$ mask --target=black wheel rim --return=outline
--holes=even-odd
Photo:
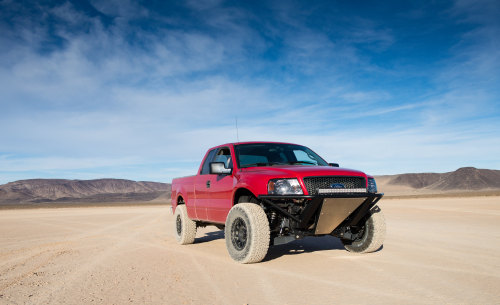
[[[231,229],[231,238],[233,246],[239,251],[245,248],[247,241],[247,227],[243,219],[239,217],[233,222]]]
[[[176,219],[176,230],[178,235],[180,235],[182,231],[182,221],[180,215],[178,215]]]
[[[356,234],[357,233],[358,234],[355,240],[353,241],[356,242],[360,242],[364,237],[366,229],[366,225],[365,225],[361,227],[357,230]]]

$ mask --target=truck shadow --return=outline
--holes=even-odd
[[[286,244],[274,246],[270,246],[267,254],[263,261],[265,262],[274,260],[283,256],[300,254],[305,253],[310,253],[319,251],[338,250],[347,251],[342,243],[338,238],[331,236],[322,236],[320,237],[307,237],[303,239],[294,241]],[[194,243],[199,244],[220,239],[224,239],[224,231],[220,230],[209,232],[204,233],[204,236],[196,238]],[[378,252],[382,250],[384,246],[382,246],[374,252]]]
[[[330,236],[323,236],[321,237],[307,237],[301,240],[296,240],[292,242],[286,244],[275,246],[270,246],[268,253],[263,261],[268,261],[276,259],[282,256],[300,254],[305,253],[309,253],[318,251],[335,250],[341,250],[346,251],[341,241],[337,238]]]
[[[224,231],[220,230],[216,230],[218,231],[208,232],[206,232],[203,237],[198,237],[196,238],[194,243],[196,244],[203,243],[219,239],[224,239]]]

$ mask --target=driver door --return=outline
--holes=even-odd
[[[232,172],[229,174],[209,175],[210,187],[208,191],[209,199],[207,202],[207,210],[208,218],[212,221],[220,223],[225,223],[226,217],[232,205],[232,195],[235,179]],[[233,169],[233,161],[234,159],[231,154],[229,147],[221,147],[215,155],[214,162],[222,162],[225,164],[225,168]]]

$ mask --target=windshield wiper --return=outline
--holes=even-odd
[[[257,162],[259,163],[245,164],[241,166],[243,168],[257,166],[265,166],[269,164],[266,162]]]
[[[317,165],[317,163],[310,161],[295,161],[293,162],[288,162],[288,164],[308,164]]]
[[[277,162],[269,162],[269,165],[285,165],[289,163]]]
[[[255,163],[242,165],[242,168],[257,166],[266,166],[281,165],[285,165],[289,163],[277,162],[257,162],[259,163]]]

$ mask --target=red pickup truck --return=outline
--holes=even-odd
[[[313,151],[305,146],[287,143],[267,142],[243,142],[226,144],[209,149],[202,162],[196,176],[177,178],[172,181],[172,210],[175,220],[175,237],[180,244],[192,244],[195,239],[197,227],[209,225],[213,225],[224,231],[227,250],[234,260],[241,263],[253,263],[261,261],[266,256],[269,246],[282,244],[308,236],[318,236],[331,235],[339,238],[348,251],[361,253],[377,251],[382,246],[385,235],[385,222],[382,212],[376,204],[384,194],[378,193],[374,178],[359,171],[340,168],[334,163],[328,163]]]

